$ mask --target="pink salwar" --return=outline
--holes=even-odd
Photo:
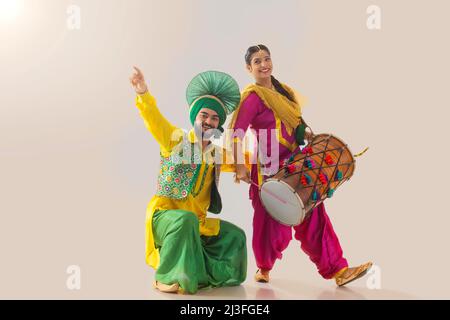
[[[296,239],[300,241],[302,250],[308,255],[311,260],[317,267],[319,273],[326,279],[330,279],[339,271],[348,265],[347,260],[343,257],[343,253],[337,236],[334,231],[330,220],[327,214],[323,203],[314,209],[311,215],[299,225],[294,227],[286,226],[279,223],[270,216],[262,206],[259,195],[252,199],[252,204],[254,209],[252,246],[258,268],[262,269],[271,270],[276,260],[282,258],[282,253],[287,247],[292,237],[292,228]]]
[[[330,279],[339,271],[348,265],[347,261],[343,256],[343,252],[336,234],[323,204],[315,208],[309,217],[299,225],[294,227],[286,226],[279,223],[268,214],[262,205],[256,186],[250,186],[249,194],[254,209],[252,246],[258,268],[262,269],[271,270],[276,260],[282,258],[282,253],[287,247],[292,237],[292,228],[295,238],[301,242],[301,248],[310,258],[317,268],[319,273],[326,279]],[[243,103],[233,128],[245,131],[250,127],[256,131],[256,135],[259,142],[259,129],[276,129],[276,122],[273,112],[265,106],[256,93],[251,93]],[[282,144],[275,141],[279,146],[279,157],[281,161],[290,157],[291,151]],[[281,133],[290,144],[294,142],[294,135],[289,135],[282,122]],[[253,163],[251,176],[253,182],[258,183],[258,176],[257,165]],[[271,150],[272,141],[267,139],[267,150]],[[269,163],[266,167],[273,165]]]

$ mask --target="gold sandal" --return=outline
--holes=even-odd
[[[255,279],[257,282],[264,283],[268,283],[269,281],[269,273],[265,274],[267,275],[262,274],[261,270],[259,269],[258,269],[255,275]]]
[[[153,280],[153,286],[154,288],[166,293],[177,293],[180,291],[180,287],[178,283],[175,283],[170,285],[164,284],[155,280],[154,282]]]
[[[340,287],[348,284],[366,275],[368,271],[369,271],[373,264],[371,261],[367,263],[359,266],[354,269],[348,276],[344,277],[344,275],[349,268],[347,267],[338,272],[334,277],[336,284]]]

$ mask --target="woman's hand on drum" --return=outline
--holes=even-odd
[[[250,171],[249,170],[246,166],[245,164],[236,164],[236,174],[235,178],[236,182],[243,181],[249,184],[251,183]]]
[[[130,78],[130,81],[134,89],[137,94],[141,95],[146,93],[148,89],[145,81],[144,76],[140,69],[134,66],[135,71]]]

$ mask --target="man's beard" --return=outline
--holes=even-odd
[[[207,141],[211,139],[214,135],[215,131],[219,129],[217,129],[212,127],[204,123],[202,123],[201,126],[197,124],[196,123],[194,127],[195,131],[195,135],[196,134],[198,139],[203,141]]]

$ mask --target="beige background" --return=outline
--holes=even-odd
[[[252,80],[244,69],[243,56],[248,46],[264,42],[272,51],[276,77],[292,86],[310,99],[303,115],[316,132],[330,132],[343,138],[356,153],[369,145],[370,151],[358,160],[356,175],[326,205],[348,260],[354,265],[372,259],[381,269],[381,290],[369,290],[364,279],[340,290],[320,277],[296,241],[292,242],[283,259],[276,264],[271,285],[256,285],[252,278],[256,269],[251,248],[251,209],[246,186],[233,184],[231,175],[223,176],[221,188],[224,201],[223,217],[247,230],[249,258],[248,278],[243,287],[200,292],[195,298],[349,299],[380,298],[450,298],[450,281],[448,276],[450,228],[446,163],[450,158],[447,148],[449,106],[448,89],[450,69],[448,37],[450,4],[447,0],[416,1],[396,0],[290,1],[248,0],[208,1],[28,0],[16,21],[0,25],[0,298],[126,298],[149,299],[184,298],[159,294],[150,287],[155,272],[144,264],[144,221],[146,204],[154,192],[158,165],[158,146],[146,130],[134,105],[134,95],[128,81],[133,63],[142,68],[163,113],[176,125],[189,128],[184,92],[188,82],[196,73],[209,69],[223,70],[234,76],[242,88]],[[382,29],[372,32],[366,28],[367,8],[370,4],[380,5],[382,12]],[[66,9],[70,2],[81,7],[81,30],[69,31],[66,27]],[[66,268],[70,265],[81,266],[81,291],[69,291],[66,286]]]

